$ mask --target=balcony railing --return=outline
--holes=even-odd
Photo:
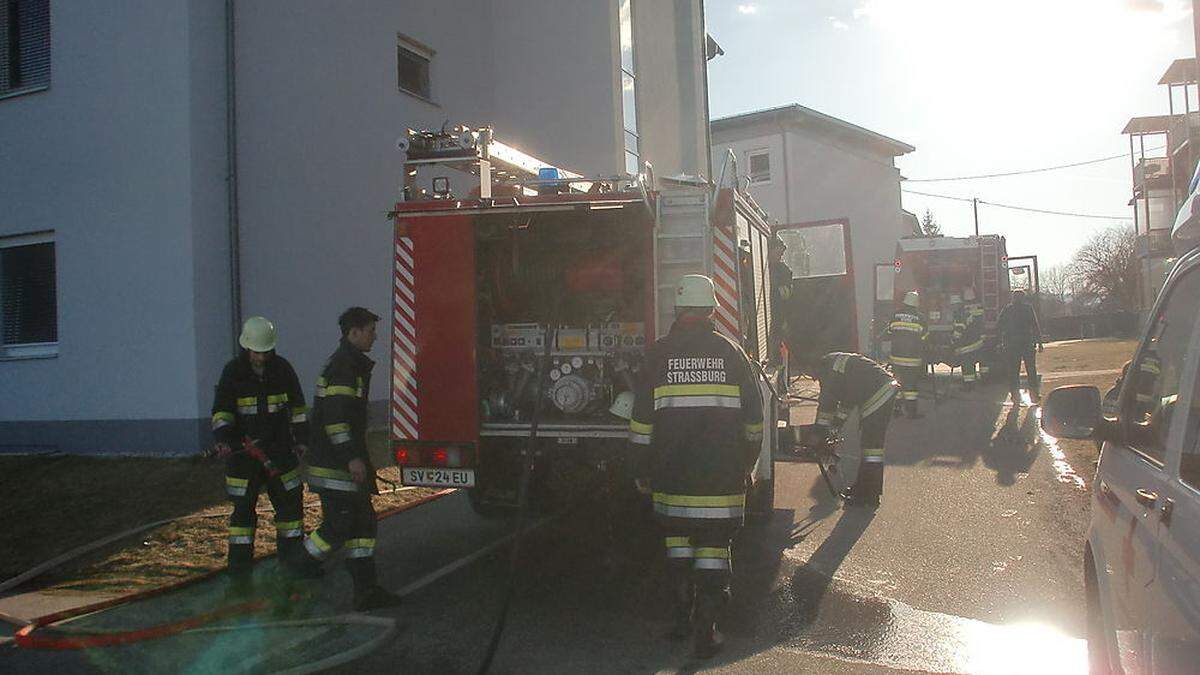
[[[1173,254],[1170,229],[1154,229],[1137,236],[1136,245],[1136,255],[1140,258],[1152,257],[1153,258],[1168,257]]]
[[[1194,138],[1200,138],[1200,112],[1193,112],[1179,115],[1171,122],[1168,132],[1168,148],[1170,154],[1174,154],[1182,144]]]

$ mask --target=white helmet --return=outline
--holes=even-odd
[[[910,291],[905,294],[903,302],[906,306],[917,308],[920,304],[920,294],[916,291]]]
[[[630,391],[623,391],[616,397],[609,410],[610,413],[625,420],[629,420],[632,418],[635,399],[634,393]]]
[[[676,308],[715,308],[717,304],[714,282],[706,275],[684,275],[677,288],[675,303]]]
[[[268,352],[274,350],[277,342],[276,331],[272,322],[262,316],[252,316],[245,321],[239,339],[239,343],[243,348],[256,352]]]

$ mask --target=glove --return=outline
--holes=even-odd
[[[304,444],[297,444],[293,446],[292,450],[295,455],[298,459],[303,459],[308,451],[308,446]]]
[[[222,442],[218,442],[213,447],[211,451],[211,455],[224,459],[233,454],[233,449],[229,444]]]
[[[637,492],[644,495],[648,495],[652,492],[649,479],[642,478],[638,478],[634,481]]]

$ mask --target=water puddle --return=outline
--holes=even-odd
[[[1068,636],[1051,625],[1031,622],[1002,625],[917,609],[901,602],[854,591],[847,583],[801,569],[782,591],[790,596],[791,610],[776,618],[783,650],[828,655],[844,659],[909,670],[954,673],[1043,673],[1066,674],[1087,672],[1086,641]]]
[[[1042,412],[1040,406],[1036,411],[1038,422],[1038,431],[1043,445],[1045,445],[1052,459],[1052,465],[1056,479],[1060,482],[1085,491],[1087,490],[1085,481],[1073,468],[1067,460],[1065,454],[1058,445],[1058,440],[1049,435],[1042,429],[1040,424]]]

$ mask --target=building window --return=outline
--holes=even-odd
[[[430,66],[434,54],[433,50],[417,41],[402,34],[397,35],[397,58],[398,86],[400,90],[427,100],[432,100],[430,74]]]
[[[50,25],[49,0],[0,0],[0,97],[43,90],[50,85]]]
[[[749,178],[751,184],[769,183],[771,180],[770,156],[768,149],[751,150],[747,154],[747,159]]]
[[[640,171],[640,138],[637,119],[635,60],[633,34],[632,0],[618,0],[619,39],[621,56],[620,67],[620,74],[622,101],[623,143],[626,173],[637,175]]]
[[[5,238],[0,238],[0,358],[18,358],[52,356],[57,354],[57,305],[55,247],[53,231]]]

